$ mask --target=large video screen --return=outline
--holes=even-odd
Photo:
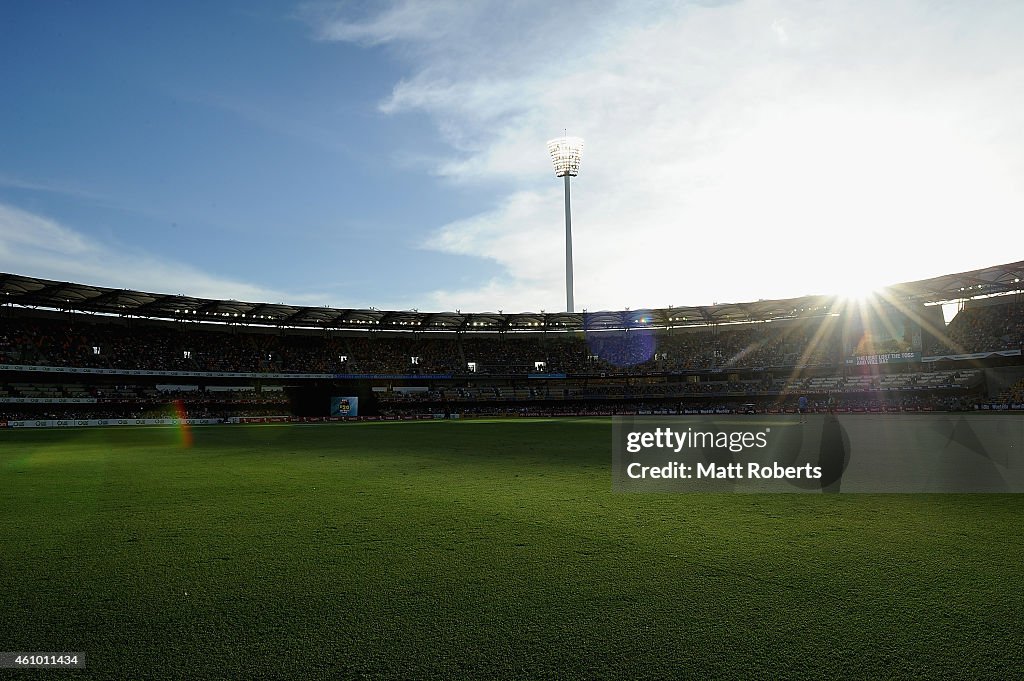
[[[354,396],[335,396],[331,398],[330,416],[354,417],[358,416],[358,404],[359,398]]]
[[[877,302],[861,304],[858,309],[852,310],[847,314],[844,325],[843,344],[846,357],[868,357],[892,355],[901,356],[922,352],[922,339],[920,325],[906,314],[891,305],[881,304]]]

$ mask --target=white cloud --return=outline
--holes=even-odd
[[[230,299],[259,302],[268,301],[295,304],[317,304],[326,297],[322,294],[301,294],[281,292],[208,274],[188,265],[164,260],[147,253],[133,253],[109,247],[51,219],[0,202],[0,271],[16,274],[30,274],[35,277],[107,287],[186,295],[205,298]]]
[[[374,45],[408,39],[429,40],[443,36],[451,18],[459,15],[458,4],[450,2],[435,2],[431,3],[399,3],[386,8],[375,16],[361,21],[353,21],[340,16],[331,5],[315,4],[306,6],[303,13],[319,25],[318,37],[323,40],[354,42],[369,45]]]
[[[663,2],[555,6],[548,3],[429,3],[401,0],[369,18],[320,17],[320,38],[391,46],[411,69],[380,107],[392,116],[415,110],[432,116],[454,153],[433,170],[457,183],[507,187],[506,197],[490,211],[443,226],[426,247],[487,258],[501,266],[503,272],[481,289],[434,292],[437,307],[472,309],[557,309],[564,299],[561,185],[550,169],[543,142],[565,129],[587,139],[582,172],[573,185],[577,308],[603,308],[699,304],[847,289],[853,282],[888,283],[1020,259],[1018,229],[1024,218],[1024,133],[1024,47],[1017,30],[1024,20],[1024,5],[1010,1],[944,5],[920,1],[819,3],[748,0],[718,5]]]

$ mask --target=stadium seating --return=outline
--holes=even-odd
[[[805,394],[822,402],[827,395],[841,395],[847,404],[872,408],[884,404],[918,405],[982,393],[984,378],[978,367],[913,363],[883,367],[851,365],[839,323],[828,317],[717,326],[554,333],[394,333],[264,328],[241,325],[178,323],[101,316],[40,314],[22,311],[4,316],[0,328],[0,364],[10,365],[0,385],[0,417],[40,412],[115,416],[166,411],[167,403],[179,401],[194,414],[287,413],[290,406],[285,392],[263,393],[258,388],[261,376],[304,376],[354,380],[362,377],[382,381],[377,393],[383,408],[398,411],[451,403],[468,410],[479,404],[552,405],[572,403],[577,410],[600,410],[602,404],[662,405],[740,405],[753,401],[767,407]],[[1024,303],[1010,299],[961,311],[947,329],[941,343],[929,335],[923,354],[975,353],[1019,349],[1024,341]],[[200,389],[179,392],[157,389],[157,377],[126,381],[127,372],[186,372],[199,378]],[[202,378],[229,373],[236,375],[240,383],[230,390]],[[62,381],[39,380],[41,369],[17,370],[23,367],[62,368]],[[420,392],[392,391],[393,380],[410,381]],[[110,370],[116,378],[99,379],[94,370]],[[1021,388],[1007,391],[1007,399],[1019,399]]]

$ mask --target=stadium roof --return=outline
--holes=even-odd
[[[648,328],[755,322],[827,315],[842,300],[835,296],[816,296],[742,303],[635,310],[565,313],[486,313],[391,311],[300,306],[209,299],[108,288],[0,273],[0,295],[5,305],[132,317],[288,327],[344,329],[352,330],[481,331],[605,330],[631,328]],[[1024,261],[889,286],[881,296],[898,302],[919,304],[969,299],[1024,290]]]

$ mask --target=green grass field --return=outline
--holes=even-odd
[[[1024,666],[1024,497],[1009,495],[629,495],[610,492],[611,427],[608,419],[515,422],[446,422],[284,426],[224,426],[196,428],[191,449],[173,428],[127,428],[0,432],[0,650],[84,651],[89,669],[71,672],[29,670],[0,673],[25,678],[497,678],[937,678],[1019,677]]]

